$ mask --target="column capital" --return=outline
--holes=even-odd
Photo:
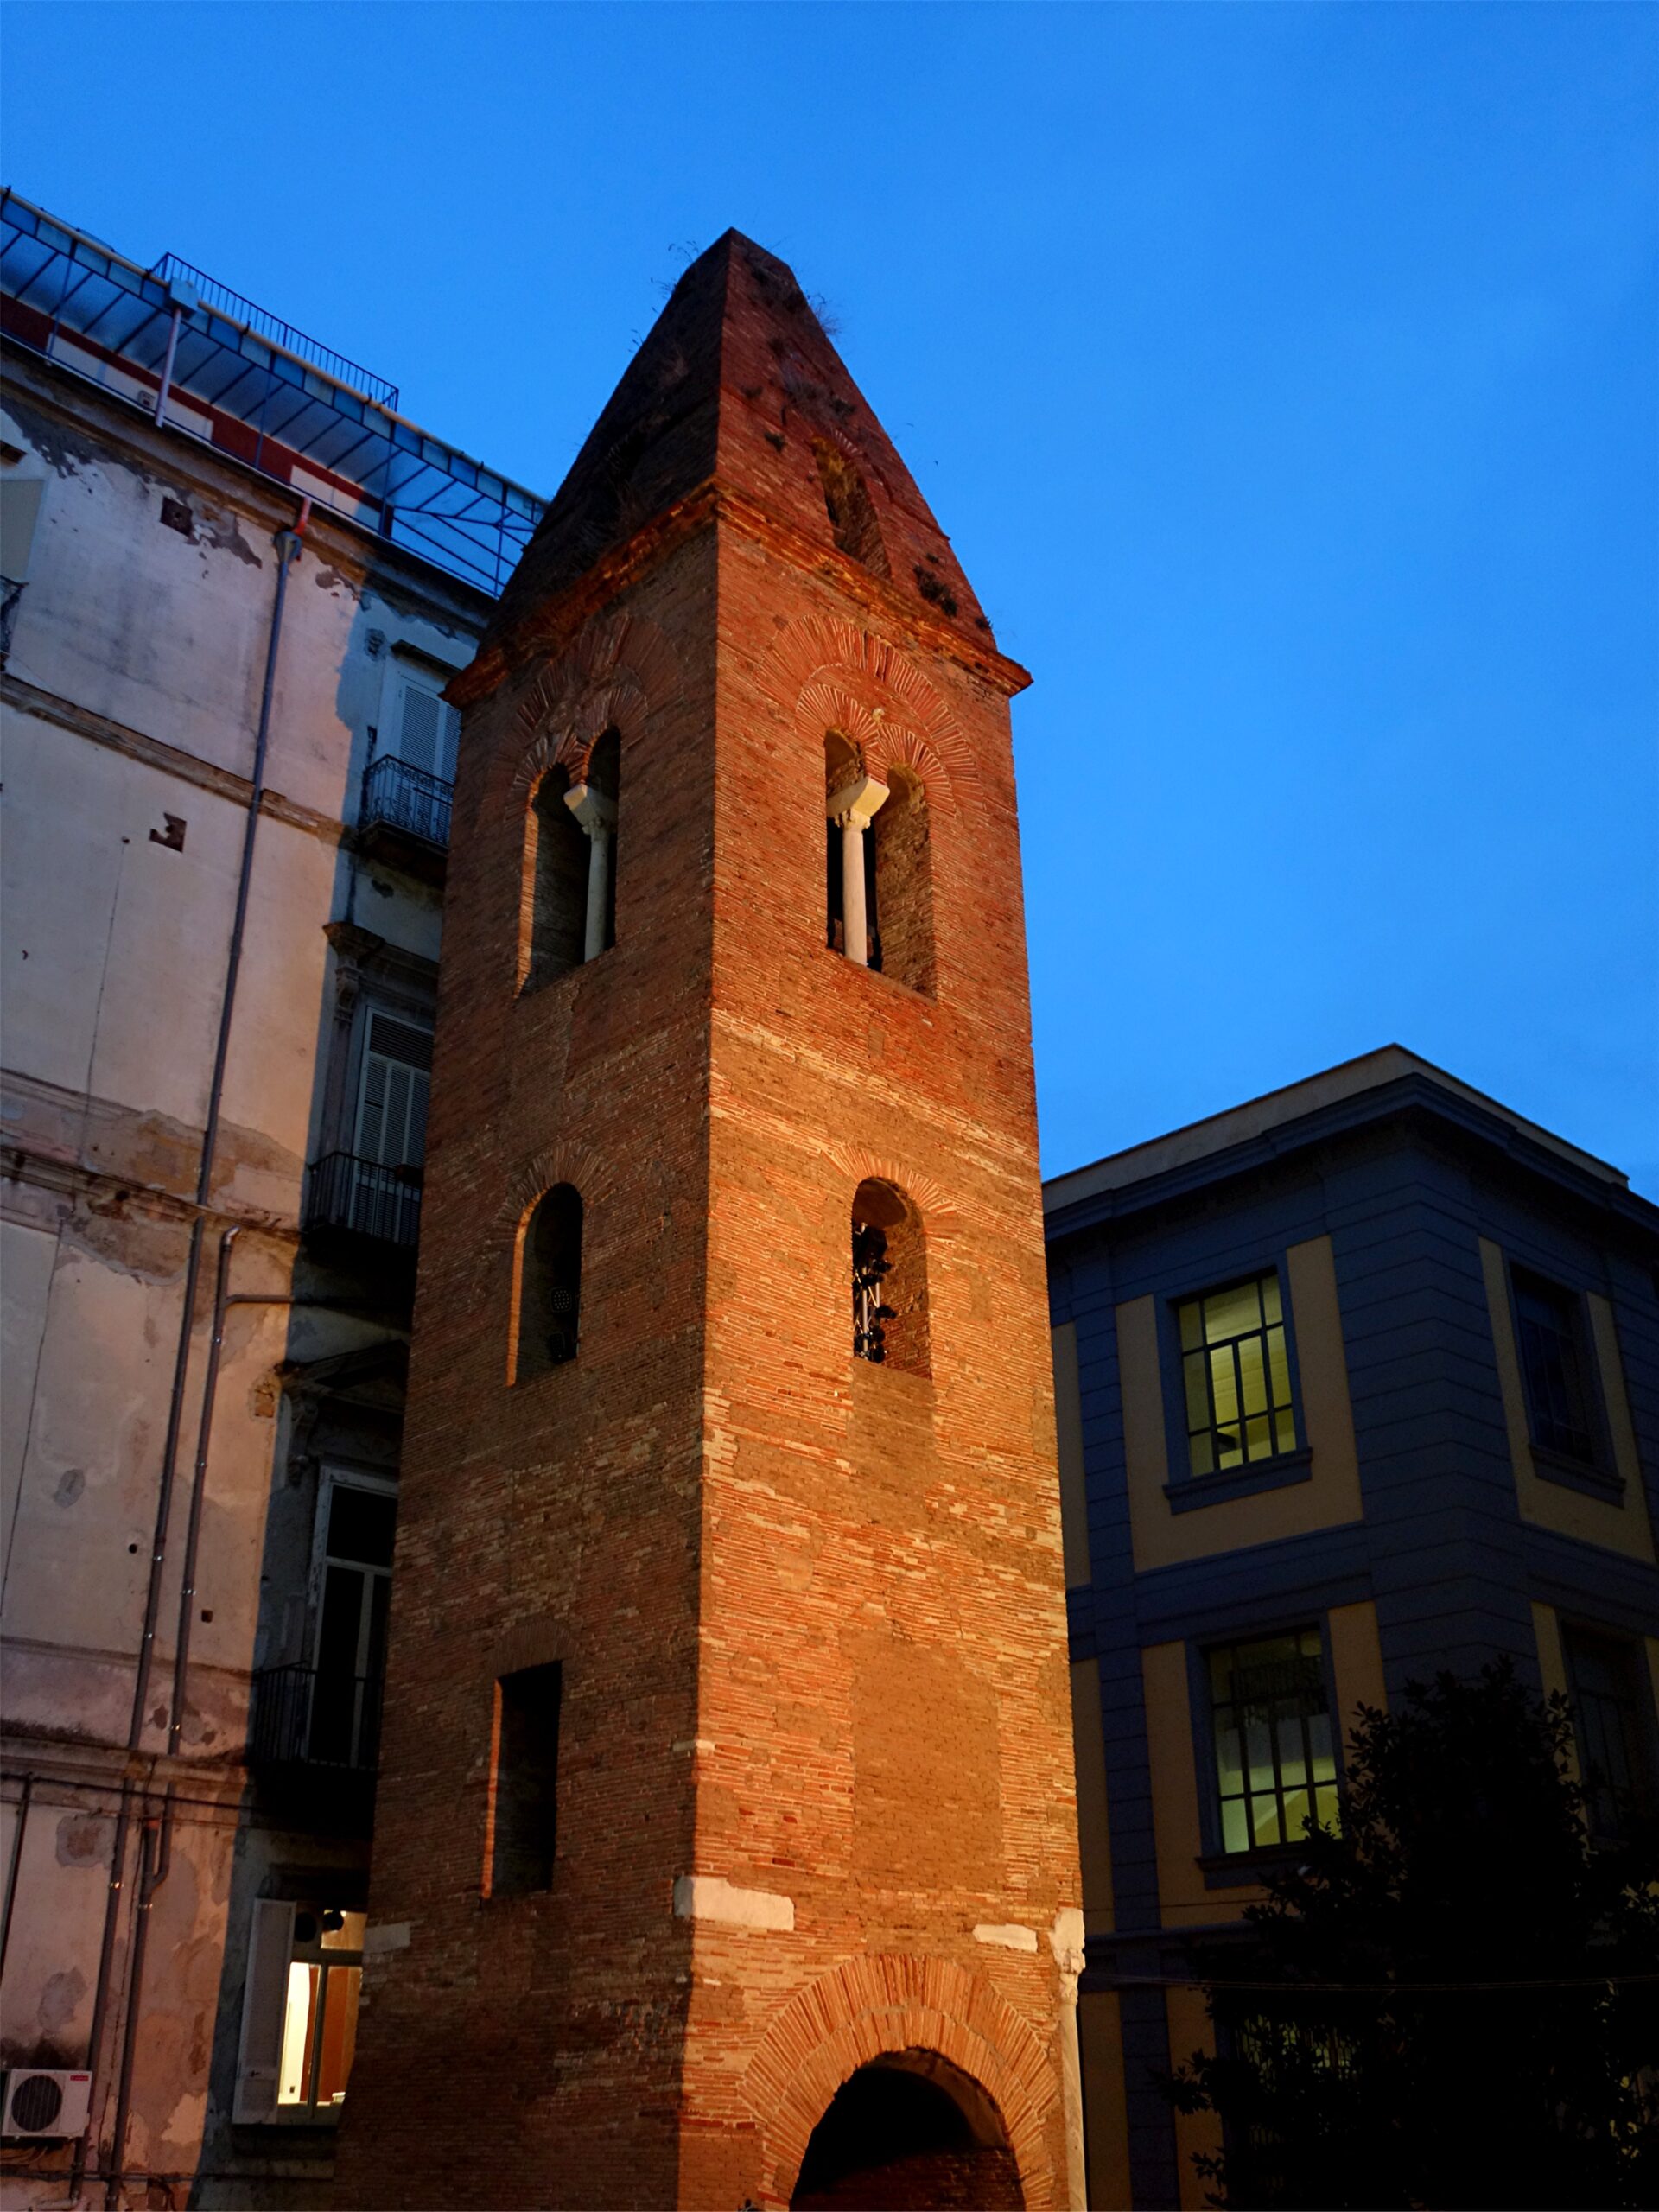
[[[855,779],[830,796],[826,803],[826,816],[839,827],[868,830],[874,816],[889,796],[889,788],[866,774]]]
[[[584,832],[590,837],[607,836],[614,829],[617,817],[616,802],[590,783],[575,785],[563,793],[563,802]]]

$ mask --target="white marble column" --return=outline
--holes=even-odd
[[[583,960],[591,960],[605,950],[613,840],[617,811],[614,801],[594,786],[586,783],[572,786],[564,794],[564,802],[589,841],[589,857]]]
[[[868,965],[868,931],[866,908],[864,837],[876,812],[889,796],[888,788],[868,776],[859,776],[830,796],[826,805],[827,815],[842,830],[842,876],[844,950],[847,957],[860,964]]]

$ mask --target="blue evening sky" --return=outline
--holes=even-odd
[[[733,224],[782,253],[833,309],[846,359],[950,532],[1007,649],[1037,677],[1015,709],[1045,1169],[1065,1168],[1397,1039],[1659,1189],[1659,928],[1654,246],[1659,14],[1643,5],[724,5],[39,4],[10,0],[4,19],[6,180],[144,263],[171,249],[402,386],[405,412],[507,473],[550,494],[688,253]]]

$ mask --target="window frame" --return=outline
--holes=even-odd
[[[394,641],[387,652],[369,753],[369,766],[390,756],[421,773],[431,774],[453,788],[457,772],[461,719],[459,712],[441,696],[460,670],[403,641]],[[408,760],[401,749],[404,694],[411,688],[435,698],[442,713],[435,764],[428,770]]]
[[[1602,1498],[1622,1498],[1624,1485],[1614,1463],[1599,1356],[1583,1288],[1504,1249],[1504,1278],[1514,1352],[1535,1471],[1541,1478]],[[1568,1307],[1571,1340],[1580,1367],[1590,1450],[1583,1458],[1541,1440],[1539,1415],[1527,1355],[1517,1274],[1557,1294]]]
[[[1338,1691],[1329,1630],[1328,1609],[1319,1608],[1266,1620],[1254,1619],[1233,1627],[1218,1627],[1188,1639],[1185,1649],[1202,1852],[1198,1860],[1208,1890],[1260,1885],[1263,1871],[1300,1857],[1306,1848],[1304,1839],[1230,1851],[1225,1847],[1220,1808],[1219,1777],[1210,1664],[1212,1653],[1238,1646],[1314,1631],[1319,1638],[1320,1674],[1331,1727],[1338,1814],[1345,1785],[1345,1764]]]
[[[316,2100],[319,2044],[327,2015],[327,1979],[325,1974],[315,2026],[306,2101],[293,2105],[279,2102],[289,1976],[298,1950],[306,1955],[297,1962],[355,1970],[359,2008],[367,1931],[365,1913],[363,1948],[322,1949],[321,1916],[328,1908],[313,1899],[260,1897],[252,1900],[245,1950],[246,1962],[232,2117],[233,2126],[304,2130],[336,2127],[349,2088],[351,2065],[339,2100],[321,2105]],[[315,1916],[320,1924],[317,1939],[302,1945],[296,1942],[296,1922],[302,1911]],[[364,1914],[359,1904],[336,1909]]]
[[[1181,1512],[1242,1498],[1312,1479],[1313,1453],[1307,1433],[1294,1313],[1285,1249],[1281,1246],[1257,1264],[1224,1272],[1192,1273],[1180,1287],[1160,1294],[1158,1318],[1160,1392],[1165,1417],[1166,1464],[1171,1472],[1163,1492],[1172,1511]],[[1299,1442],[1294,1447],[1233,1468],[1202,1473],[1193,1471],[1185,1402],[1185,1353],[1180,1333],[1179,1308],[1188,1303],[1271,1276],[1278,1284],[1290,1390],[1290,1409]]]
[[[1637,1823],[1659,1811],[1659,1700],[1643,1637],[1571,1614],[1558,1618],[1563,1666],[1573,1715],[1573,1747],[1581,1781],[1586,1781],[1588,1764],[1579,1715],[1584,1694],[1580,1688],[1573,1645],[1589,1643],[1614,1647],[1631,1672],[1635,1691],[1634,1742],[1624,1746],[1633,1777],[1629,1793]],[[1599,1828],[1592,1820],[1591,1805],[1586,1802],[1584,1816],[1593,1843],[1612,1846],[1630,1840],[1630,1822],[1627,1818],[1615,1827]]]

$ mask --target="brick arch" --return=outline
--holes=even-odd
[[[1058,2095],[1057,2068],[1029,2026],[984,1979],[946,1960],[889,1953],[852,1959],[803,1989],[777,2013],[742,2077],[742,2094],[759,2126],[762,2145],[760,2202],[766,2208],[787,2207],[812,2133],[840,2086],[860,2067],[886,2054],[917,2049],[935,2051],[969,2076],[995,2105],[1014,2157],[1025,2203],[1033,2212],[1064,2202],[1064,2178],[1054,2172],[1045,2144],[1045,2127]]]
[[[833,1145],[823,1147],[824,1155],[848,1181],[846,1197],[849,1205],[852,1194],[866,1179],[890,1183],[912,1202],[919,1216],[925,1236],[930,1241],[953,1236],[959,1225],[959,1212],[936,1179],[909,1169],[890,1157],[861,1148]]]
[[[574,783],[584,776],[594,745],[608,728],[615,728],[626,746],[641,734],[649,717],[672,700],[677,690],[678,664],[673,645],[657,624],[624,613],[596,619],[586,626],[564,654],[537,675],[517,707],[515,721],[524,738],[521,752],[506,757],[511,771],[506,796],[511,802],[525,803],[550,766],[563,766]]]
[[[914,767],[930,786],[930,798],[957,809],[978,781],[977,762],[955,717],[933,685],[898,648],[844,618],[810,616],[794,620],[774,644],[763,678],[772,699],[792,721],[804,746],[816,749],[830,728],[841,729],[861,747],[870,767],[901,760]]]
[[[571,1185],[582,1198],[584,1210],[592,1201],[609,1196],[613,1180],[614,1167],[603,1155],[583,1145],[560,1144],[534,1154],[512,1178],[498,1216],[498,1224],[511,1242],[533,1206],[545,1192],[562,1183]]]

